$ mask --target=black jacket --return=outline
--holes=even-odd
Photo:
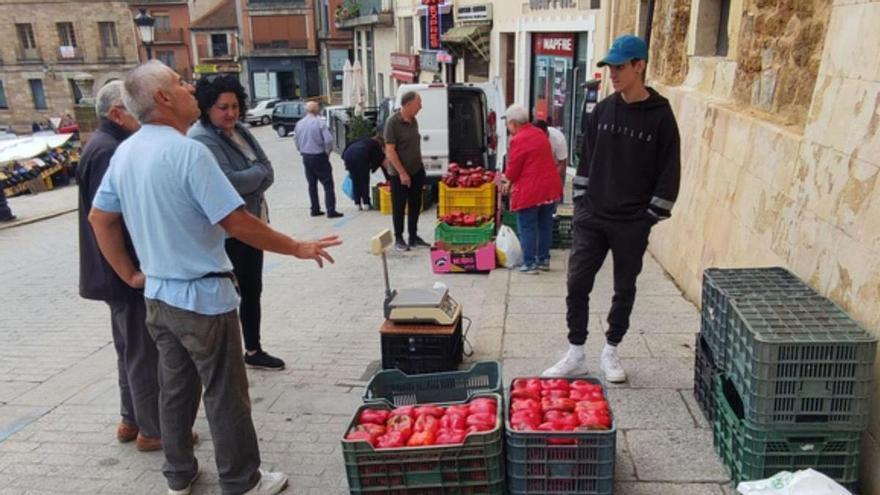
[[[375,139],[368,137],[356,141],[349,145],[342,154],[346,170],[351,171],[356,168],[369,166],[371,172],[375,172],[382,164],[385,159],[385,155],[384,151],[380,145]]]
[[[120,279],[99,250],[92,228],[88,221],[93,199],[110,164],[110,160],[119,144],[131,134],[109,120],[102,118],[98,130],[91,136],[83,150],[76,173],[79,190],[80,286],[80,296],[87,299],[125,301],[143,297],[143,292],[133,288]],[[128,232],[123,223],[125,246],[135,265],[140,266]]]
[[[647,88],[651,96],[643,101],[627,104],[619,93],[612,94],[597,105],[588,119],[581,159],[573,185],[573,197],[598,217],[618,221],[631,221],[645,218],[655,221],[668,218],[678,194],[680,177],[680,140],[676,121],[668,101],[651,88]]]

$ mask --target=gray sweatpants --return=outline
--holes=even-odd
[[[159,352],[160,411],[163,444],[166,461],[162,468],[171,489],[185,488],[198,469],[198,464],[194,456],[191,432],[199,406],[203,385],[205,410],[213,439],[215,458],[223,494],[240,494],[252,488],[259,480],[260,457],[256,433],[252,420],[246,372],[244,367],[239,320],[236,311],[214,316],[203,315],[174,307],[157,300],[146,299],[147,325]]]
[[[117,354],[118,380],[120,395],[120,413],[124,422],[138,427],[140,433],[145,437],[156,438],[160,437],[159,410],[159,388],[157,372],[158,353],[156,347],[147,330],[145,319],[145,306],[143,298],[135,298],[130,301],[106,301],[111,311],[111,323],[114,346]]]

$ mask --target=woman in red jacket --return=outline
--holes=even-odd
[[[529,123],[528,113],[523,106],[514,104],[507,109],[506,114],[508,131],[512,137],[509,144],[507,168],[505,172],[506,179],[511,183],[510,208],[517,213],[518,225],[524,258],[524,263],[519,269],[521,273],[534,274],[540,269],[545,271],[549,270],[553,227],[553,216],[556,202],[562,198],[562,185],[548,137],[544,132]]]

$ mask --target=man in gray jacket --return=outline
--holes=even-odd
[[[245,202],[246,210],[268,223],[268,209],[264,194],[274,181],[274,173],[271,163],[255,138],[240,122],[246,99],[245,91],[236,77],[224,76],[211,79],[202,78],[197,82],[195,95],[201,112],[200,120],[188,131],[188,136],[206,145],[215,157],[221,169]],[[263,260],[263,252],[235,238],[228,238],[224,246],[233,266],[233,271],[237,280],[241,297],[239,315],[245,347],[244,362],[251,368],[269,370],[282,370],[285,366],[284,361],[265,352],[261,345],[261,303]]]

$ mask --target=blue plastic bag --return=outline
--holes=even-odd
[[[353,200],[354,200],[353,182],[351,178],[350,174],[347,174],[342,184],[342,189],[346,196]]]

